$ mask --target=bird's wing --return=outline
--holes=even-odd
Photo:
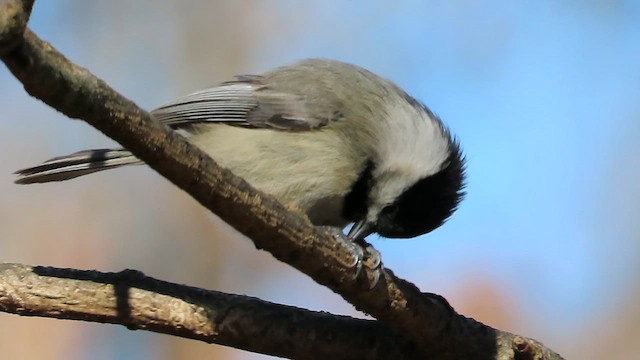
[[[263,83],[263,77],[251,75],[238,76],[236,81],[228,82],[181,97],[170,103],[153,110],[151,114],[159,121],[173,128],[180,128],[199,123],[222,123],[238,126],[256,128],[267,128],[298,131],[314,129],[326,125],[330,119],[314,117],[309,114],[304,96],[284,92],[273,89]]]

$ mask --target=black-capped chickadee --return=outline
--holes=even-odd
[[[458,144],[437,116],[394,84],[360,67],[332,60],[308,59],[258,75],[240,75],[235,80],[182,97],[151,112],[152,116],[162,123],[185,134],[190,141],[209,154],[217,162],[243,178],[257,188],[274,196],[283,203],[291,203],[304,210],[314,225],[342,227],[355,222],[348,236],[359,242],[373,232],[389,238],[407,238],[430,232],[449,218],[463,196],[464,178],[464,161]],[[18,171],[17,184],[24,184],[66,180],[98,171],[142,162],[125,149],[101,149],[83,151],[49,160],[40,165]]]

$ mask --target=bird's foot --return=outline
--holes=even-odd
[[[352,240],[357,246],[364,249],[364,255],[360,263],[361,263],[360,270],[363,264],[367,271],[367,276],[369,283],[369,290],[376,286],[379,281],[381,276],[384,269],[382,262],[382,257],[379,251],[370,244],[363,240]],[[359,273],[355,275],[354,279],[358,277]]]
[[[333,237],[347,247],[352,256],[348,261],[344,261],[344,259],[340,259],[341,264],[348,268],[354,270],[350,280],[357,280],[365,267],[368,281],[369,289],[375,287],[379,281],[382,272],[384,268],[382,262],[381,254],[370,244],[363,240],[356,240],[346,236],[339,228],[324,226],[320,227],[331,233]]]

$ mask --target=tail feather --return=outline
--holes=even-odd
[[[126,150],[120,149],[97,149],[80,151],[66,156],[57,157],[50,159],[39,165],[17,171],[14,173],[20,176],[15,181],[16,184],[26,184],[68,180],[77,177],[95,172],[131,164],[138,164],[142,162]]]

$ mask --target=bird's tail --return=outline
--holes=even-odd
[[[41,183],[66,180],[92,173],[131,164],[140,164],[142,162],[128,151],[123,149],[97,149],[77,152],[66,156],[56,157],[46,161],[39,165],[24,169],[15,172],[19,177],[14,183],[21,184]]]

